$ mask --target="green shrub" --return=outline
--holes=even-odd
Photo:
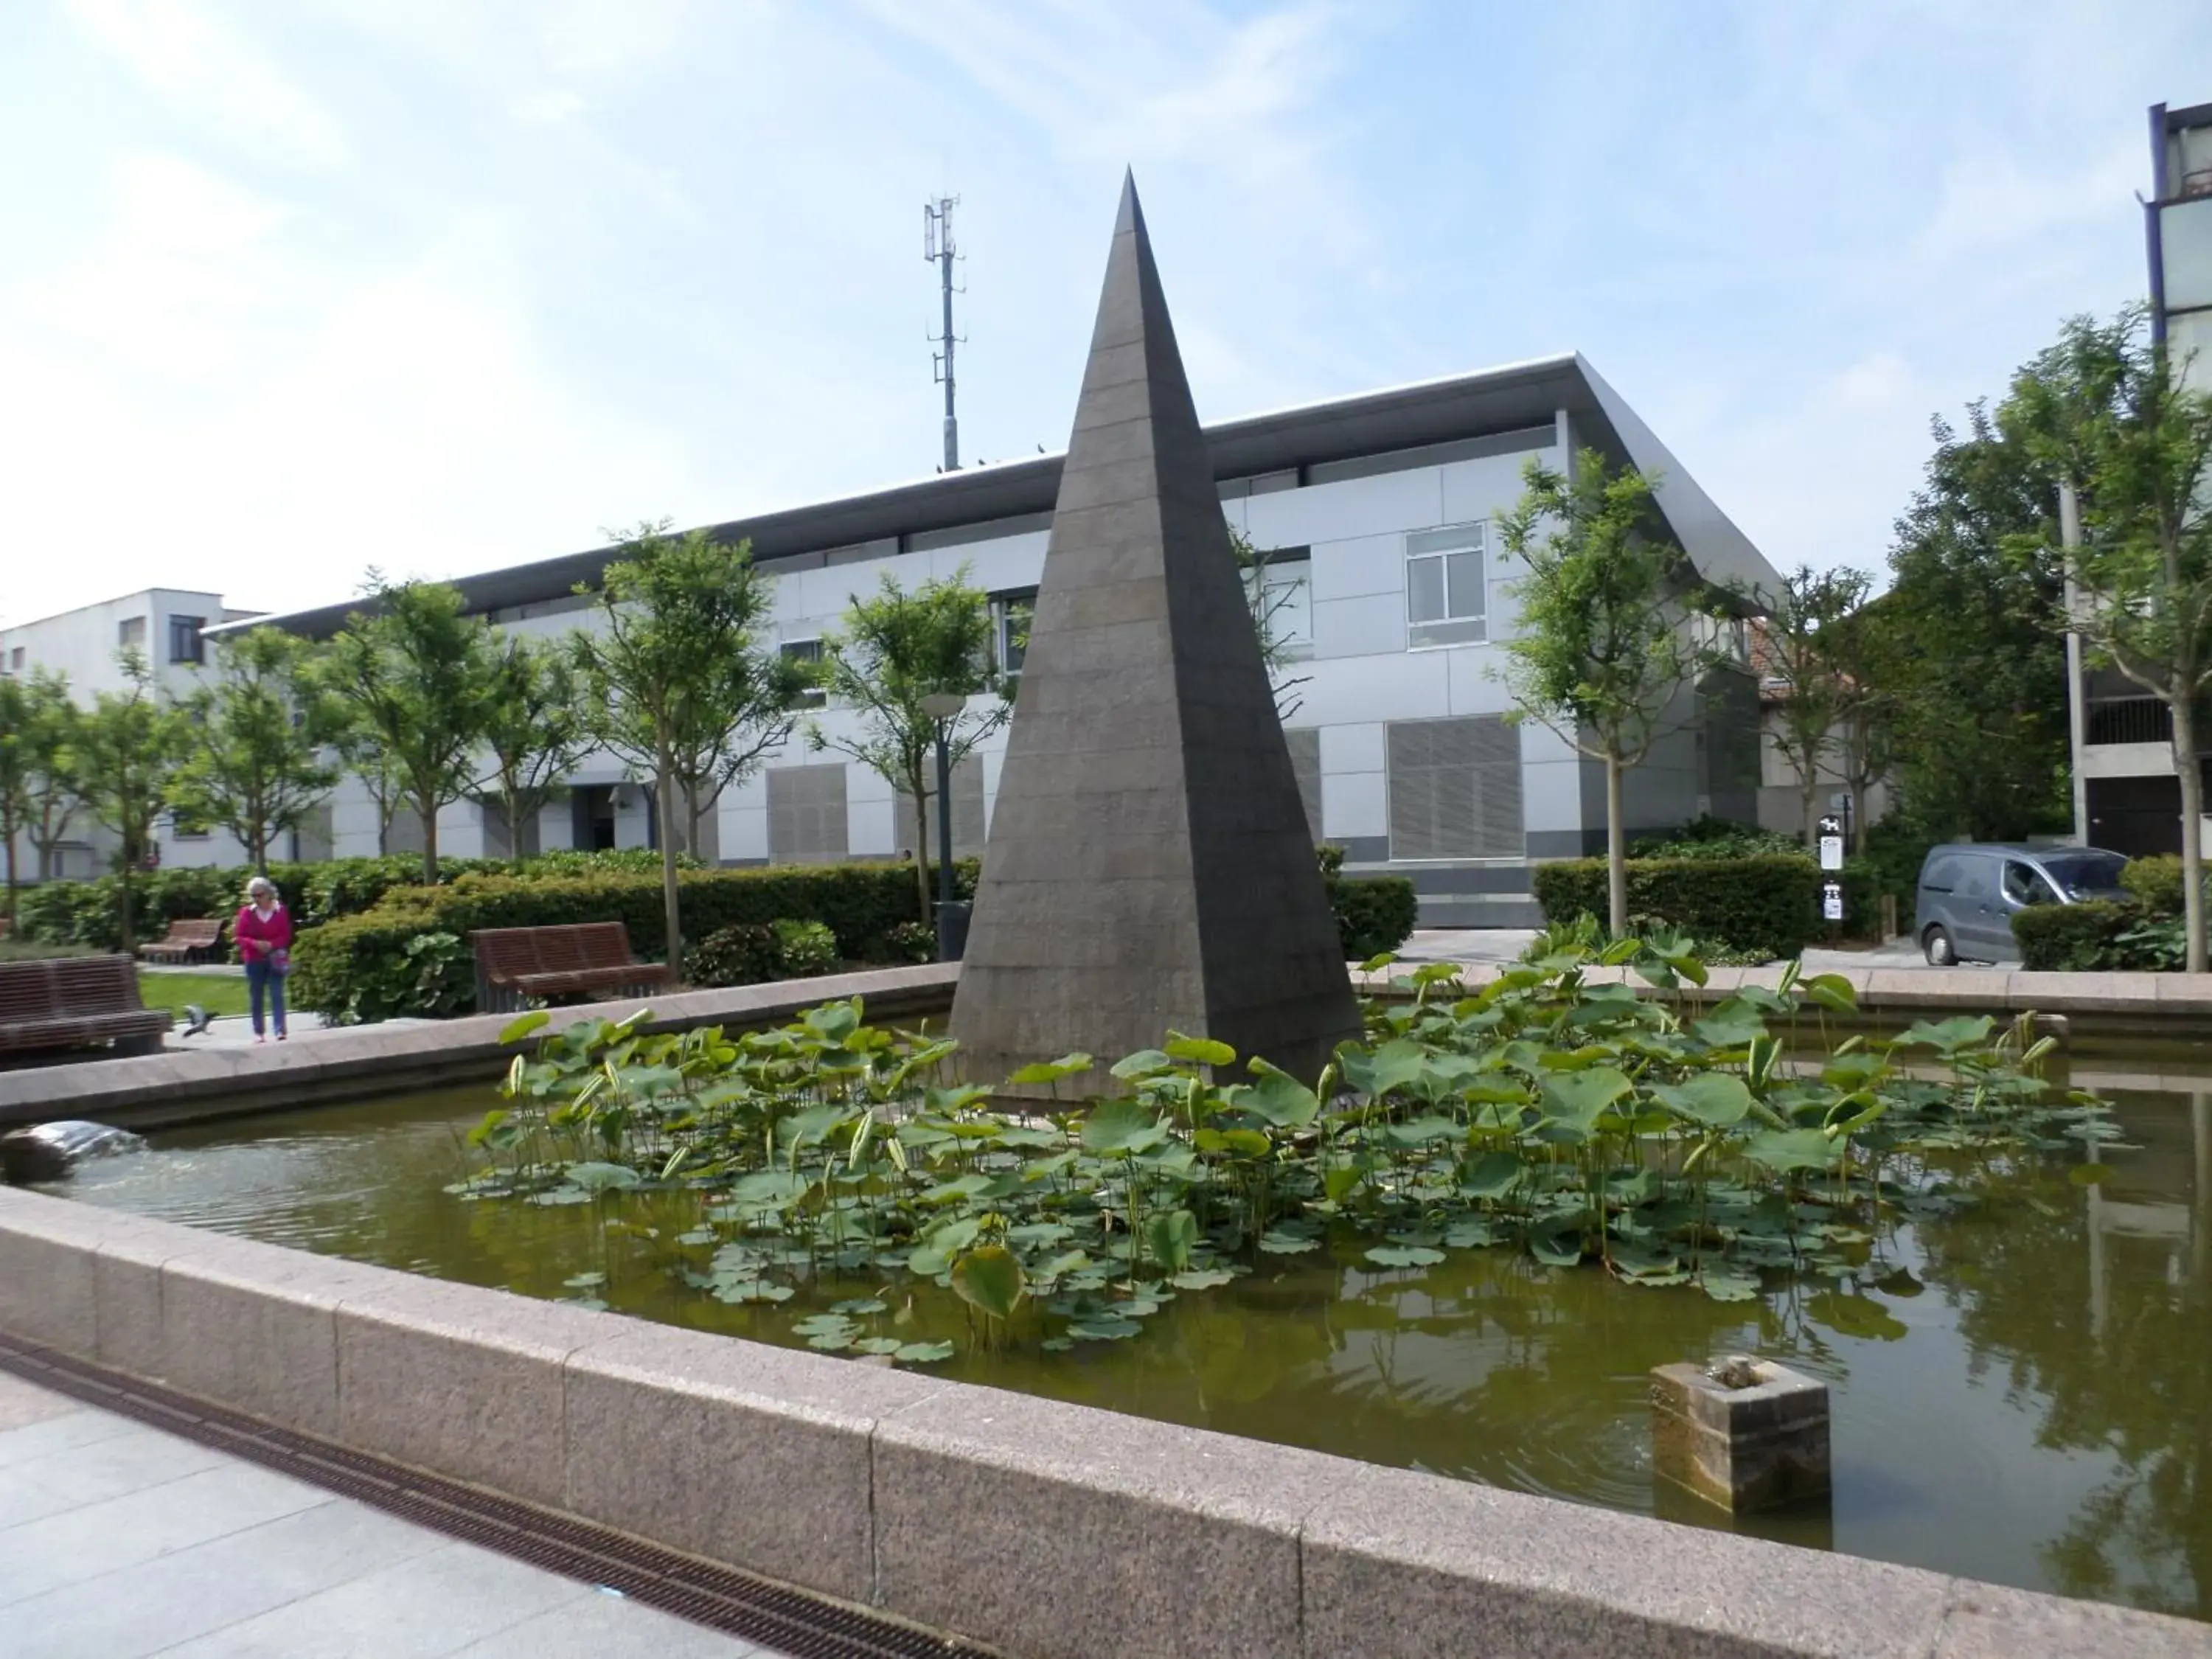
[[[2138,904],[2154,914],[2167,915],[2179,915],[2184,908],[2183,872],[2179,854],[2160,854],[2130,860],[2121,873],[2120,884]]]
[[[1357,963],[1396,949],[1411,935],[1418,921],[1418,900],[1411,880],[1401,877],[1330,877],[1325,882],[1346,958]]]
[[[776,942],[779,964],[784,977],[816,976],[830,973],[841,965],[837,938],[822,922],[785,918],[771,924]]]
[[[1630,860],[1627,867],[1629,908],[1634,915],[1656,919],[1694,938],[1738,952],[1761,952],[1772,957],[1793,957],[1824,930],[1818,909],[1823,878],[1814,859],[1796,853],[1714,860],[1695,859]],[[1569,924],[1583,915],[1601,917],[1607,912],[1607,871],[1603,859],[1583,859],[1540,865],[1534,872],[1531,884],[1549,925]]]
[[[2026,969],[2039,971],[2180,971],[2185,964],[2185,939],[2182,919],[2133,902],[2092,902],[2036,906],[2016,913],[2011,924]]]
[[[1807,850],[1804,837],[1742,824],[1707,814],[1662,836],[1641,839],[1629,846],[1628,855],[1634,860],[1674,859],[1724,860],[1752,856],[1802,854]]]
[[[891,961],[915,964],[934,962],[937,958],[939,945],[936,930],[931,924],[919,921],[904,921],[890,929],[885,936],[885,953]]]
[[[686,951],[685,977],[690,983],[704,987],[726,987],[767,981],[779,977],[779,944],[773,927],[763,923],[738,923],[714,931]]]

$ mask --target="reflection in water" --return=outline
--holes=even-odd
[[[1653,1487],[1649,1455],[1646,1374],[1658,1364],[1747,1348],[1823,1376],[1833,1389],[1835,1490],[1832,1510],[1745,1519],[1744,1530],[1975,1577],[2212,1617],[2212,1094],[2119,1096],[2130,1147],[2106,1153],[2114,1174],[2100,1187],[2075,1185],[2067,1159],[1984,1171],[1990,1200],[1899,1225],[1849,1283],[1775,1285],[1756,1300],[1719,1304],[1691,1289],[1632,1289],[1587,1267],[1559,1273],[1498,1252],[1455,1251],[1431,1269],[1380,1272],[1352,1249],[1261,1259],[1252,1276],[1170,1302],[1138,1338],[1051,1355],[1019,1341],[999,1354],[970,1350],[961,1305],[931,1285],[887,1292],[871,1334],[964,1339],[948,1375],[1082,1403],[1707,1525],[1733,1523]],[[460,1137],[493,1101],[489,1091],[466,1091],[173,1133],[152,1153],[90,1169],[65,1190],[81,1199],[385,1265],[550,1297],[593,1296],[631,1314],[788,1345],[800,1309],[884,1291],[874,1276],[828,1281],[781,1309],[723,1304],[683,1282],[707,1254],[678,1240],[699,1218],[692,1194],[617,1195],[569,1208],[459,1200],[441,1189],[471,1165]]]

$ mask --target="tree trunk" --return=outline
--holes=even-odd
[[[1608,928],[1615,938],[1625,936],[1628,927],[1623,780],[1623,767],[1618,756],[1609,750],[1605,758],[1607,825]]]
[[[119,896],[118,932],[121,954],[135,957],[135,891],[133,881],[133,866],[135,856],[126,836],[118,861]]]
[[[1817,806],[1817,777],[1808,777],[1801,782],[1802,819],[1804,837],[1808,849],[1817,853],[1819,836]]]
[[[519,863],[523,857],[521,821],[518,792],[510,782],[503,790],[503,808],[507,819],[507,831],[509,842],[508,856],[511,862]]]
[[[438,868],[437,811],[434,805],[424,799],[417,799],[416,807],[423,827],[424,841],[422,858],[423,882],[426,886],[436,885]]]
[[[656,809],[659,820],[666,958],[670,984],[681,983],[683,977],[676,837],[671,831],[675,820],[676,790],[673,777],[673,759],[665,746],[659,753],[655,783]]]
[[[4,840],[5,874],[5,911],[9,933],[13,935],[17,917],[18,873],[16,844],[17,828],[11,823],[0,828],[0,840]]]
[[[2181,854],[2186,943],[2186,968],[2192,974],[2207,970],[2207,944],[2202,859],[2203,794],[2195,732],[2195,711],[2191,687],[2172,701],[2172,746],[2181,800]]]
[[[929,861],[928,797],[925,791],[916,791],[914,795],[917,835],[915,870],[918,896],[918,919],[927,926],[932,916],[932,901],[928,878]]]

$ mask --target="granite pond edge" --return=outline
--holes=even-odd
[[[1568,1656],[1967,1659],[1969,1656],[2212,1656],[2212,1626],[1990,1585],[1856,1557],[1815,1552],[633,1319],[325,1257],[0,1188],[0,1332],[294,1430],[560,1510],[690,1553],[974,1638],[1022,1659],[1103,1659],[1103,1656]]]

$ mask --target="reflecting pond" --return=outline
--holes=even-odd
[[[1250,1277],[1175,1299],[1133,1340],[1085,1343],[1072,1352],[973,1348],[962,1305],[932,1285],[887,1293],[875,1279],[821,1282],[786,1308],[729,1305],[687,1285],[670,1197],[611,1192],[581,1207],[465,1202],[442,1188],[475,1164],[461,1137],[497,1099],[489,1086],[158,1133],[149,1153],[88,1166],[63,1192],[79,1200],[437,1276],[549,1297],[599,1297],[623,1312],[791,1345],[796,1309],[882,1295],[884,1311],[860,1315],[872,1335],[958,1341],[943,1374],[1125,1412],[1702,1524],[1730,1524],[1651,1480],[1644,1379],[1655,1364],[1746,1349],[1823,1376],[1833,1390],[1834,1498],[1820,1513],[1757,1516],[1741,1524],[1759,1534],[1983,1578],[2212,1618],[2212,1075],[2187,1092],[2189,1066],[2163,1066],[2154,1092],[2106,1061],[2091,1081],[2109,1091],[2129,1141],[2101,1154],[2115,1172],[2100,1186],[2076,1186],[2061,1160],[2015,1170],[1978,1207],[1899,1225],[1849,1290],[1803,1281],[1742,1303],[1720,1304],[1690,1288],[1633,1288],[1591,1267],[1557,1271],[1498,1250],[1453,1250],[1437,1266],[1382,1271],[1355,1246],[1262,1260]]]

